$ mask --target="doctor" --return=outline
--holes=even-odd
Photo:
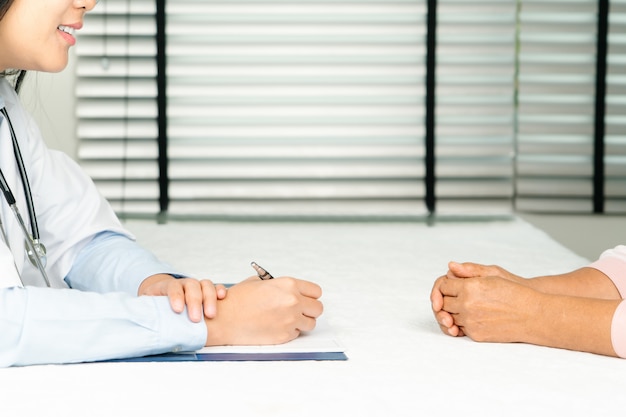
[[[71,159],[59,152],[47,149],[36,126],[24,110],[9,78],[19,85],[25,70],[58,72],[66,66],[69,48],[75,44],[74,32],[82,27],[84,14],[95,6],[96,0],[0,0],[0,186],[2,192],[0,209],[0,366],[91,361],[196,349],[206,345],[233,344],[273,344],[285,342],[315,327],[316,319],[322,312],[320,287],[311,282],[285,277],[264,281],[254,276],[226,290],[206,280],[179,278],[180,274],[135,243],[131,234],[123,228],[108,204],[99,194],[91,181]]]

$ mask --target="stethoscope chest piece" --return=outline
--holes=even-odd
[[[32,241],[32,245],[26,240],[25,241],[25,250],[27,255],[30,262],[33,266],[38,267],[37,258],[44,269],[47,264],[47,252],[45,247],[42,242],[36,241]],[[34,253],[31,247],[31,246],[34,250]]]

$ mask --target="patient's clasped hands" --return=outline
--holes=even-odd
[[[488,266],[471,263],[460,263],[450,262],[447,274],[436,279],[431,294],[431,303],[434,315],[442,331],[451,336],[468,336],[476,341],[507,342],[525,341],[528,327],[531,323],[532,311],[537,305],[534,298],[541,294],[523,284],[527,281],[497,266]]]
[[[526,279],[513,274],[500,267],[466,263],[461,264],[450,262],[447,274],[436,279],[431,294],[431,302],[434,315],[442,331],[451,336],[468,336],[474,340],[488,342],[520,342],[552,347],[616,356],[611,333],[613,317],[622,300],[621,295],[611,279],[597,268],[585,267],[561,274],[542,276]]]

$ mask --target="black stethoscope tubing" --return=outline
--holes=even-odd
[[[30,184],[20,149],[15,132],[7,111],[4,106],[0,111],[4,116],[8,123],[13,145],[14,154],[16,159],[21,179],[25,197],[27,204],[32,236],[33,240],[38,241],[40,237],[32,195]],[[0,176],[2,176],[2,181],[3,191],[9,205],[15,204],[15,199],[0,169]]]
[[[31,228],[31,235],[27,231],[16,204],[16,200],[0,168],[0,187],[8,204],[14,213],[23,232],[26,238],[25,242],[29,259],[33,265],[37,267],[41,273],[48,287],[50,287],[50,283],[46,273],[44,263],[46,258],[45,247],[39,242],[40,237],[30,185],[23,159],[14,129],[6,108],[4,106],[0,111],[4,116],[8,123],[9,128],[13,144],[14,156],[16,160],[27,205]]]

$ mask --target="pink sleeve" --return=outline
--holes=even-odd
[[[619,292],[622,298],[626,297],[626,245],[621,245],[603,252],[598,260],[590,264],[589,266],[602,272],[613,281]]]
[[[617,288],[622,298],[625,298],[626,292],[626,246],[621,245],[603,252],[598,260],[589,265],[589,266],[598,270],[606,275],[611,279]],[[614,313],[612,321],[611,332],[612,345],[617,355],[622,358],[626,358],[626,299],[619,304],[619,305]]]
[[[618,356],[622,358],[626,358],[626,299],[620,303],[615,312],[612,320],[611,331],[612,346]]]

